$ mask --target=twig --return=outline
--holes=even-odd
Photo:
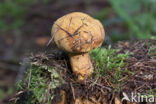
[[[53,41],[54,37],[55,36],[57,31],[59,30],[57,28],[56,30],[48,42],[46,46],[50,46],[48,45]]]
[[[74,89],[72,85],[72,83],[70,83],[70,84],[72,91],[73,98],[75,101],[75,93]]]
[[[101,85],[95,82],[93,82],[95,86],[96,85],[106,89],[110,92],[112,91],[112,89],[108,87]]]
[[[113,92],[112,97],[109,103],[110,104],[112,104],[113,100],[115,97],[114,93]]]
[[[28,90],[29,88],[31,79],[32,69],[32,67],[30,70],[28,83]]]

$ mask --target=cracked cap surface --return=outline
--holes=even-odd
[[[54,41],[58,47],[59,48],[64,50],[68,52],[74,53],[78,53],[87,52],[91,50],[100,46],[104,40],[105,32],[104,34],[104,29],[101,23],[97,20],[93,18],[86,14],[79,12],[75,12],[68,14],[56,20],[52,28],[52,29],[51,33],[54,38]]]

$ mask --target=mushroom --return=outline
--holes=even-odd
[[[68,14],[56,20],[52,27],[52,29],[51,33],[55,43],[57,46],[59,48],[67,52],[68,52],[72,69],[75,74],[76,75],[77,75],[79,80],[83,80],[90,76],[93,71],[93,66],[90,59],[88,52],[98,47],[103,43],[105,34],[104,31],[104,29],[101,23],[97,20],[84,13],[78,12],[74,12],[69,14]]]

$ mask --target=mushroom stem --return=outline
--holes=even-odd
[[[89,76],[90,76],[90,75],[93,71],[93,66],[90,59],[90,55],[87,53],[75,54],[77,53],[72,53],[70,54],[69,55],[70,61],[73,72],[77,75],[78,75],[78,79],[82,81],[83,80]]]

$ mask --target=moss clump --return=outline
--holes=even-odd
[[[116,90],[119,90],[117,89],[121,88],[122,84],[124,80],[122,80],[124,77],[124,73],[127,72],[131,73],[132,74],[132,72],[131,72],[127,69],[126,68],[124,69],[125,64],[126,66],[126,62],[125,62],[128,57],[129,57],[129,53],[128,52],[126,53],[116,53],[120,50],[115,49],[111,49],[110,45],[108,48],[109,49],[103,48],[96,49],[91,52],[91,56],[93,60],[94,62],[95,60],[95,73],[96,77],[100,80],[104,78],[106,81],[107,79],[108,84],[110,84],[109,88],[110,87],[112,87]]]
[[[45,65],[31,65],[31,67],[29,67],[26,73],[26,77],[24,81],[19,81],[17,84],[17,91],[24,91],[23,93],[19,95],[21,99],[17,100],[16,104],[46,104],[51,104],[51,100],[53,99],[55,95],[53,95],[53,90],[58,87],[62,84],[62,79],[60,75],[58,74],[56,70],[49,66]]]

